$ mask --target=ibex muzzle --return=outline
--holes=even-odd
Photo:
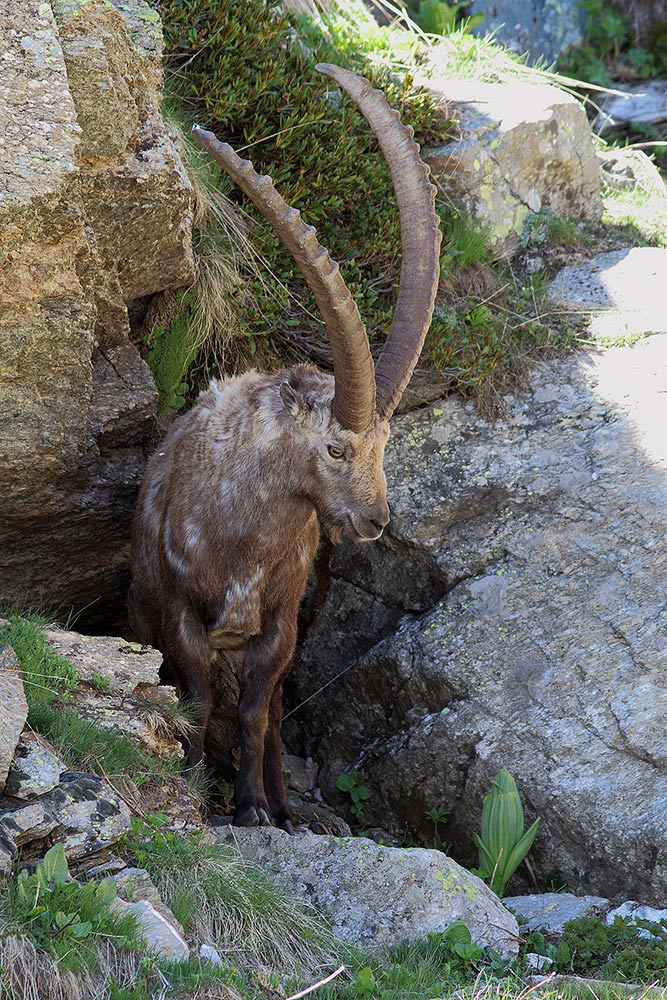
[[[211,133],[195,127],[194,137],[227,171],[270,222],[299,265],[323,315],[333,354],[333,377],[307,365],[268,375],[253,372],[212,384],[189,413],[178,420],[148,465],[136,512],[133,537],[133,580],[129,603],[137,636],[164,652],[164,672],[196,710],[197,727],[186,748],[189,767],[201,762],[213,706],[212,671],[220,669],[215,651],[243,651],[237,721],[241,755],[235,786],[235,822],[246,826],[274,822],[291,830],[291,816],[283,783],[280,750],[282,688],[294,650],[298,609],[319,539],[318,523],[333,542],[377,540],[389,521],[383,460],[391,417],[417,361],[432,314],[439,272],[439,231],[432,186],[410,130],[365,79],[332,65],[318,66],[358,103],[377,136],[391,171],[401,218],[403,252],[400,290],[385,347],[375,367],[363,323],[335,263],[297,212],[286,204],[267,178]]]

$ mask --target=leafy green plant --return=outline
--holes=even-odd
[[[597,978],[630,982],[656,982],[667,986],[667,921],[655,922],[627,917],[615,917],[611,925],[598,915],[578,918],[565,924],[562,937],[556,945],[546,941],[542,932],[532,932],[527,938],[526,949],[550,957],[556,972],[592,976]]]
[[[604,87],[611,86],[614,74],[622,74],[624,65],[629,70],[625,74],[643,78],[657,74],[657,65],[651,53],[642,47],[630,44],[632,35],[629,17],[616,9],[606,0],[582,0],[580,7],[587,13],[583,42],[565,53],[558,62],[559,71],[573,78]]]
[[[439,833],[439,826],[447,821],[449,815],[447,811],[441,808],[433,807],[425,813],[425,817],[429,822],[433,824],[434,830],[434,847],[438,850],[442,850],[442,842]]]
[[[139,943],[136,921],[132,916],[119,916],[112,911],[111,906],[116,896],[116,885],[113,879],[107,878],[96,883],[92,881],[82,884],[71,879],[63,845],[57,844],[47,851],[43,861],[38,864],[33,875],[23,868],[9,890],[12,924],[16,933],[29,935],[37,948],[48,953],[56,959],[61,969],[75,972],[92,969],[98,962],[100,948],[110,942],[118,949],[135,948]]]
[[[356,772],[351,772],[342,774],[337,778],[336,787],[347,794],[350,800],[350,811],[360,825],[364,825],[366,821],[363,803],[370,798],[370,792],[362,779],[359,779]]]
[[[454,921],[446,930],[443,937],[444,941],[450,946],[453,953],[465,964],[472,962],[481,958],[484,954],[483,949],[473,943],[471,933],[469,929],[465,923],[461,921]]]
[[[529,829],[525,830],[523,809],[514,778],[507,770],[501,769],[493,780],[491,792],[484,799],[481,821],[481,835],[473,834],[479,850],[479,865],[492,889],[501,898],[511,876],[532,847],[540,820],[536,819]]]

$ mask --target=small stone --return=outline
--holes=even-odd
[[[13,763],[9,771],[4,793],[14,798],[29,800],[48,792],[57,785],[62,774],[67,770],[67,766],[38,734],[25,732],[20,738]]]
[[[202,961],[210,963],[215,966],[219,966],[223,964],[223,961],[219,953],[215,947],[207,944],[201,944],[199,951],[199,956]]]
[[[607,924],[611,925],[617,917],[622,918],[630,918],[630,922],[634,924],[641,920],[649,921],[655,923],[667,922],[667,909],[658,909],[647,905],[643,905],[635,901],[627,901],[608,912],[606,920]],[[641,928],[638,933],[640,937],[647,938],[654,938],[658,936],[653,934],[646,928]]]
[[[111,910],[121,916],[130,915],[134,916],[137,921],[140,934],[144,939],[147,947],[155,956],[168,961],[179,962],[188,960],[190,953],[189,947],[170,921],[165,918],[148,900],[142,899],[132,902],[127,902],[117,897],[111,905]]]
[[[595,896],[579,896],[569,893],[543,893],[523,896],[505,897],[502,903],[516,915],[528,921],[522,927],[530,931],[542,930],[551,937],[561,937],[566,922],[582,917],[594,915],[603,916],[611,905],[607,898]]]

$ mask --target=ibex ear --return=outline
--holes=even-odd
[[[283,404],[288,413],[297,421],[306,408],[305,401],[297,389],[288,381],[284,381],[280,387],[280,397]]]

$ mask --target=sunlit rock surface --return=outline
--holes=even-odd
[[[424,149],[424,157],[443,192],[457,207],[477,219],[487,230],[490,242],[497,252],[510,253],[515,250],[528,215],[546,208],[565,218],[599,219],[602,213],[600,174],[587,118],[582,105],[571,96],[554,87],[516,81],[489,83],[438,76],[436,62],[432,76],[424,81],[438,99],[443,100],[458,119],[460,133],[442,147]]]
[[[131,511],[141,477],[157,397],[150,373],[129,340],[128,304],[161,289],[181,287],[192,281],[191,189],[176,149],[160,116],[162,40],[158,16],[144,0],[67,0],[54,6],[34,0],[6,0],[0,21],[3,72],[0,84],[0,172],[4,178],[0,198],[0,545],[4,554],[0,601],[82,608],[94,598],[119,599],[125,586]]]
[[[309,699],[287,722],[312,734],[308,749],[325,765],[320,782],[333,795],[337,774],[357,770],[372,794],[365,812],[370,823],[413,825],[428,835],[425,813],[436,805],[451,815],[446,835],[458,851],[472,853],[471,832],[478,828],[482,799],[499,768],[508,768],[516,778],[529,818],[542,817],[532,856],[539,874],[562,868],[572,889],[650,902],[667,890],[667,610],[665,528],[667,512],[667,337],[651,336],[634,345],[550,362],[537,368],[525,393],[505,398],[502,416],[490,421],[456,398],[395,420],[386,462],[392,521],[386,539],[357,553],[350,545],[340,550],[332,567],[337,580],[309,637],[293,679],[289,708]],[[334,657],[340,635],[336,604],[341,594],[357,592],[385,610],[385,638],[365,654]],[[356,649],[372,646],[376,633],[355,633]],[[403,612],[398,632],[390,618]]]

